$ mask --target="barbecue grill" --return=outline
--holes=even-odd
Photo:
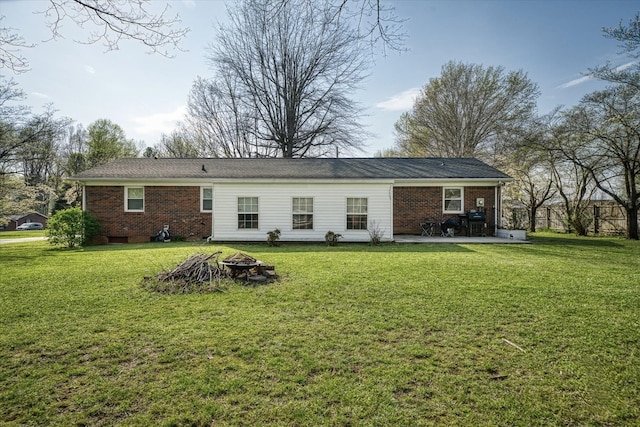
[[[480,236],[485,236],[485,232],[484,230],[486,219],[486,212],[476,211],[467,212],[468,230],[468,235],[471,236],[474,234],[474,228]]]
[[[467,217],[468,221],[480,221],[484,222],[486,219],[486,213],[477,211],[475,212],[469,212],[467,213]]]

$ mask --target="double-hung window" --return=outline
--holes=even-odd
[[[292,230],[313,230],[313,198],[309,197],[294,197],[292,200]]]
[[[125,211],[130,212],[144,212],[144,187],[125,187]]]
[[[368,198],[347,198],[347,230],[366,230],[368,221]]]
[[[201,211],[204,212],[211,212],[212,210],[213,196],[213,189],[210,187],[201,187]]]
[[[258,197],[238,197],[238,229],[258,229],[258,220],[259,216],[258,211]]]
[[[463,213],[463,187],[444,187],[443,190],[443,213]]]

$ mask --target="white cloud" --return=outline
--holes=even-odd
[[[48,95],[43,93],[37,92],[31,92],[30,94],[36,97],[45,99],[49,99],[51,97]]]
[[[615,70],[618,71],[622,71],[632,66],[638,62],[639,61],[632,61],[630,62],[617,67]]]
[[[593,79],[592,75],[585,75],[585,76],[572,80],[557,87],[563,89],[564,89],[579,85],[584,83]],[[619,66],[614,69],[616,71],[622,71],[632,66],[638,62],[636,61],[632,61],[625,64]]]
[[[183,105],[170,112],[164,113],[156,113],[145,116],[135,117],[130,120],[134,123],[134,130],[138,133],[144,135],[152,135],[160,133],[169,133],[174,130],[178,122],[183,119],[187,111],[187,107]]]
[[[572,80],[557,87],[564,89],[579,85],[588,81],[592,79],[593,78],[589,75],[576,79]]]
[[[84,68],[85,71],[90,74],[95,74],[96,72],[96,71],[93,67],[89,65],[85,65]]]
[[[416,99],[420,92],[420,88],[414,87],[392,96],[386,100],[378,103],[374,106],[383,110],[390,111],[403,111],[408,110],[412,108]]]
[[[183,0],[183,4],[187,7],[190,8],[194,8],[196,7],[196,3],[195,0]]]

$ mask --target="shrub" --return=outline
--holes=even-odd
[[[100,229],[100,225],[96,218],[78,208],[70,208],[56,212],[48,221],[47,226],[47,234],[49,238],[49,243],[56,245],[63,245],[72,248],[80,245],[84,245],[95,236],[96,236]]]
[[[338,241],[342,236],[343,235],[335,233],[332,231],[328,231],[325,235],[325,242],[327,246],[334,246],[336,245]]]
[[[271,231],[267,232],[267,242],[269,246],[277,246],[277,241],[279,240],[281,232],[277,227],[276,229]]]
[[[380,244],[381,240],[384,235],[385,230],[381,228],[380,224],[376,221],[371,221],[367,229],[370,237],[370,243],[372,246],[376,246]]]

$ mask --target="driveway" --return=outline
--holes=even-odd
[[[4,239],[0,239],[0,245],[2,244],[17,243],[25,242],[38,241],[45,240],[48,238],[43,236],[41,237],[32,237],[20,238]]]

